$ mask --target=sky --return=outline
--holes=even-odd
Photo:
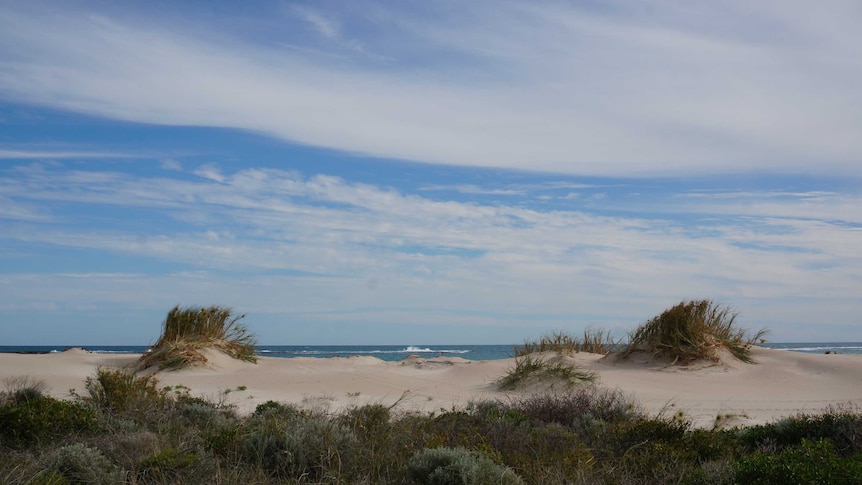
[[[577,334],[590,327],[607,329],[619,336],[682,300],[707,298],[736,311],[741,328],[768,329],[770,342],[862,341],[862,35],[862,5],[855,1],[662,1],[288,1],[238,2],[203,1],[55,2],[3,0],[0,11],[0,345],[148,345],[157,339],[164,316],[174,305],[224,305],[238,312],[263,345],[515,344],[556,330]]]

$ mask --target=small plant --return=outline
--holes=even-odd
[[[579,370],[573,363],[569,363],[559,359],[550,361],[541,356],[525,355],[514,358],[514,364],[499,381],[499,388],[505,390],[511,390],[530,382],[548,381],[552,384],[556,382],[561,382],[568,386],[572,386],[579,383],[592,382],[597,378],[594,373]]]
[[[8,378],[4,380],[5,390],[0,392],[0,405],[10,401],[18,403],[44,396],[47,391],[47,386],[44,381],[36,381],[26,376]]]
[[[515,355],[516,357],[545,352],[555,352],[560,355],[571,355],[578,352],[580,348],[580,344],[578,340],[570,335],[560,331],[555,331],[550,334],[542,336],[538,340],[530,341],[525,341],[523,345],[515,348]]]
[[[443,447],[439,448],[426,448],[415,453],[407,464],[407,471],[410,477],[418,483],[424,485],[453,485],[457,484],[472,485],[521,484],[522,480],[510,469],[497,464],[486,456],[463,448],[454,448]]]
[[[168,399],[166,390],[158,388],[158,379],[152,375],[137,375],[123,369],[98,368],[95,377],[88,377],[84,383],[88,394],[82,398],[84,402],[88,403],[101,410],[132,417],[145,418],[150,411],[162,407]]]
[[[753,344],[761,341],[767,331],[763,329],[750,336],[747,330],[738,328],[735,322],[737,315],[727,307],[716,304],[710,300],[699,300],[682,302],[636,328],[631,335],[628,345],[621,353],[622,358],[634,352],[644,351],[673,362],[687,365],[698,359],[720,360],[719,350],[728,350],[735,358],[747,363],[754,363],[749,351]]]
[[[141,367],[146,368],[156,365],[161,369],[178,369],[207,361],[203,351],[208,348],[216,348],[234,358],[251,362],[256,362],[255,338],[241,321],[246,315],[234,316],[230,308],[216,306],[208,307],[194,307],[182,308],[178,306],[170,311],[164,320],[162,334],[156,344],[139,359]]]
[[[60,475],[73,484],[79,484],[112,485],[125,482],[125,472],[107,459],[99,450],[77,443],[59,448],[41,457],[38,462],[38,467],[42,470]]]
[[[579,350],[583,352],[606,355],[619,349],[622,340],[613,338],[611,331],[589,327],[584,330],[583,336],[579,344]]]
[[[515,357],[525,356],[536,353],[553,352],[562,356],[570,356],[579,352],[584,352],[602,354],[607,354],[617,349],[621,343],[613,338],[610,331],[589,327],[584,330],[583,338],[579,338],[560,331],[556,331],[532,341],[526,341],[521,345],[515,347],[514,352]]]

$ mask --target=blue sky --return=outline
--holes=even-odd
[[[227,305],[242,313],[263,344],[363,344],[514,343],[555,330],[579,332],[589,325],[620,334],[683,299],[710,298],[736,309],[743,327],[771,329],[771,341],[862,341],[862,51],[862,8],[852,1],[800,2],[417,2],[4,2],[0,9],[0,345],[146,344],[156,340],[163,315],[174,305]]]

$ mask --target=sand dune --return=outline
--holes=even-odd
[[[173,372],[159,372],[158,376],[164,386],[185,385],[193,394],[213,399],[223,398],[237,406],[241,412],[249,412],[262,402],[274,400],[328,408],[334,411],[349,405],[375,402],[390,404],[400,400],[399,408],[404,410],[431,411],[465,405],[472,400],[502,398],[519,394],[498,392],[494,383],[511,365],[511,360],[471,361],[459,358],[440,358],[428,359],[412,356],[400,362],[387,362],[371,357],[331,358],[260,358],[257,364],[238,361],[212,350],[208,366]],[[862,405],[862,355],[823,355],[757,348],[752,353],[759,363],[752,365],[729,361],[724,365],[702,365],[689,368],[672,366],[636,355],[624,361],[587,353],[575,354],[574,359],[583,369],[596,371],[601,386],[619,388],[635,397],[650,412],[683,412],[698,426],[711,426],[718,415],[725,416],[726,424],[753,424],[767,422],[802,411],[817,412],[830,405]],[[45,381],[54,397],[68,398],[70,389],[83,390],[86,377],[94,375],[97,367],[133,367],[139,355],[94,354],[78,348],[59,353],[35,355],[0,354],[0,379],[23,376]]]

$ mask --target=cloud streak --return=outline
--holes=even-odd
[[[473,316],[479,309],[498,309],[493,316],[529,327],[554,324],[578,314],[602,315],[619,328],[657,311],[655,302],[672,302],[683,296],[709,296],[738,304],[754,319],[767,323],[783,317],[794,323],[812,313],[758,313],[760,303],[815,298],[847,304],[862,290],[862,255],[859,226],[835,219],[827,198],[815,219],[785,216],[805,204],[806,197],[778,199],[773,212],[758,217],[745,212],[730,216],[722,198],[706,199],[696,222],[679,220],[673,212],[609,217],[588,209],[529,209],[515,206],[429,199],[380,186],[352,182],[336,177],[260,168],[223,171],[212,165],[198,170],[196,179],[171,171],[164,177],[140,177],[125,173],[91,170],[86,172],[33,166],[16,170],[14,179],[0,179],[0,196],[44,217],[22,217],[3,232],[6,243],[89,251],[179,265],[185,273],[145,275],[141,281],[151,281],[134,293],[155,292],[148,299],[207,293],[189,287],[204,280],[213,296],[314,321],[334,320],[333,312],[349,313],[357,321],[414,313],[418,325],[447,308],[449,324],[482,321]],[[78,277],[72,291],[56,287],[50,294],[60,302],[125,301],[105,281],[117,281],[117,288],[136,286],[126,277],[96,274],[90,283]],[[2,276],[17,305],[43,305],[33,285],[62,286],[74,271],[58,275]],[[99,213],[103,206],[127,215],[100,229],[87,223],[89,212]],[[142,216],[153,222],[151,232],[142,235],[130,221]],[[176,291],[152,288],[152,280],[163,280]],[[61,209],[70,204],[91,209],[69,214]]]
[[[746,2],[688,5],[657,3],[650,12],[611,3],[599,9],[548,3],[475,2],[470,5],[369,5],[364,14],[341,2],[327,2],[313,10],[270,11],[289,33],[292,21],[315,27],[322,43],[275,33],[264,39],[218,33],[224,26],[213,23],[184,30],[175,18],[156,24],[157,11],[96,13],[60,5],[39,9],[6,3],[0,26],[0,80],[0,97],[118,119],[159,124],[231,127],[262,132],[295,142],[374,156],[431,163],[510,168],[596,175],[642,175],[788,171],[860,175],[862,111],[860,46],[855,31],[861,14],[837,1],[814,16],[803,3],[752,7]],[[346,44],[380,54],[380,59],[352,50]],[[280,49],[282,44],[299,45],[309,51]],[[317,50],[339,56],[314,55]]]

